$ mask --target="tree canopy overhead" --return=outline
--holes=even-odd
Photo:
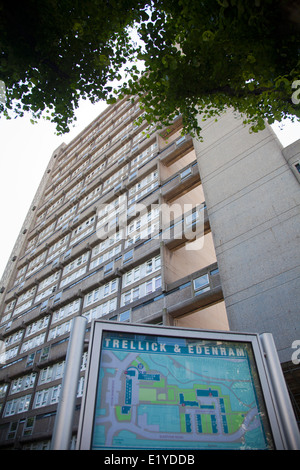
[[[121,0],[31,0],[16,4],[0,0],[0,79],[5,83],[7,100],[5,105],[0,105],[0,111],[6,115],[15,114],[21,115],[30,110],[34,119],[44,115],[56,124],[58,132],[66,132],[73,118],[80,96],[95,101],[106,100],[110,103],[123,96],[139,95],[145,118],[150,122],[168,124],[178,113],[182,114],[185,131],[200,133],[196,118],[199,112],[205,118],[217,115],[227,107],[232,107],[243,115],[254,131],[263,128],[265,120],[271,123],[290,115],[300,118],[299,100],[292,100],[293,84],[300,80],[300,8],[297,0],[159,0],[155,1]],[[132,34],[134,29],[140,40],[135,43]]]

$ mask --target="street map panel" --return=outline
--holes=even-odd
[[[272,438],[262,395],[251,344],[249,343],[200,340],[132,334],[110,333],[104,332],[103,336],[96,405],[94,420],[92,449],[273,449]]]

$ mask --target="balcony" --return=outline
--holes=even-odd
[[[187,135],[177,139],[168,146],[162,150],[159,156],[160,161],[165,165],[168,166],[170,165],[180,158],[181,158],[192,150],[193,150],[193,140],[191,136]]]
[[[165,201],[171,202],[175,200],[176,198],[185,194],[200,184],[200,177],[197,162],[193,162],[178,172],[178,173],[162,183],[161,188],[161,193]]]
[[[200,310],[219,302],[223,301],[223,296],[217,262],[210,265],[183,278],[171,284],[166,284],[163,292],[151,295],[144,298],[142,304],[140,301],[132,305],[132,312],[131,321],[135,323],[147,323],[155,321],[163,316],[168,317],[172,325],[172,320],[192,312],[196,310]],[[164,322],[166,325],[166,318]]]
[[[210,232],[210,225],[205,202],[193,210],[186,213],[172,221],[169,226],[164,228],[161,235],[161,238],[165,246],[170,250],[175,250],[185,244],[201,236],[203,236]]]

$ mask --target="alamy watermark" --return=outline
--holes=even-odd
[[[96,232],[99,239],[103,240],[108,238],[112,238],[117,235],[119,239],[125,240],[128,246],[135,243],[155,238],[167,243],[176,240],[182,240],[187,251],[199,250],[203,247],[204,241],[204,215],[205,203],[193,204],[189,203],[181,204],[175,203],[170,205],[165,203],[159,204],[153,204],[149,207],[139,203],[127,208],[127,196],[124,195],[119,198],[117,206],[115,202],[98,207],[98,220]]]
[[[300,364],[300,340],[294,340],[292,344],[292,349],[295,349],[291,357],[292,363],[296,365]]]
[[[295,89],[295,91],[293,92],[291,97],[292,103],[298,105],[300,102],[300,80],[295,80],[292,84],[292,89]]]
[[[0,81],[0,104],[5,104],[6,102],[6,89],[5,82],[1,80]]]

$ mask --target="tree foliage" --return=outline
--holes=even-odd
[[[20,2],[0,0],[0,79],[5,83],[7,99],[6,106],[1,110],[8,116],[13,114],[23,116],[24,112],[30,111],[35,120],[43,114],[48,119],[56,123],[58,132],[65,132],[74,118],[74,111],[78,106],[79,98],[89,99],[93,102],[106,98],[109,91],[108,83],[119,78],[119,70],[134,53],[127,27],[133,23],[144,3],[136,0],[28,0]]]
[[[295,0],[157,0],[152,2],[133,0],[87,0],[83,1],[29,0],[16,15],[14,8],[1,3],[0,40],[1,47],[0,78],[6,84],[7,102],[4,112],[11,110],[20,114],[29,109],[36,118],[48,110],[49,119],[57,123],[58,130],[65,131],[73,118],[80,96],[93,100],[106,99],[112,103],[121,96],[138,94],[144,111],[143,119],[166,125],[178,114],[182,114],[185,131],[201,133],[196,117],[200,112],[203,119],[218,115],[227,107],[232,107],[243,115],[254,131],[262,129],[266,120],[270,123],[290,115],[300,118],[300,106],[291,100],[293,83],[300,78],[299,38],[300,34],[300,8]],[[130,33],[134,27],[141,41],[136,46]],[[121,79],[121,70],[126,65],[126,75],[116,86],[116,81]],[[142,71],[136,64],[137,58],[143,65]],[[114,80],[114,91],[111,84]]]

